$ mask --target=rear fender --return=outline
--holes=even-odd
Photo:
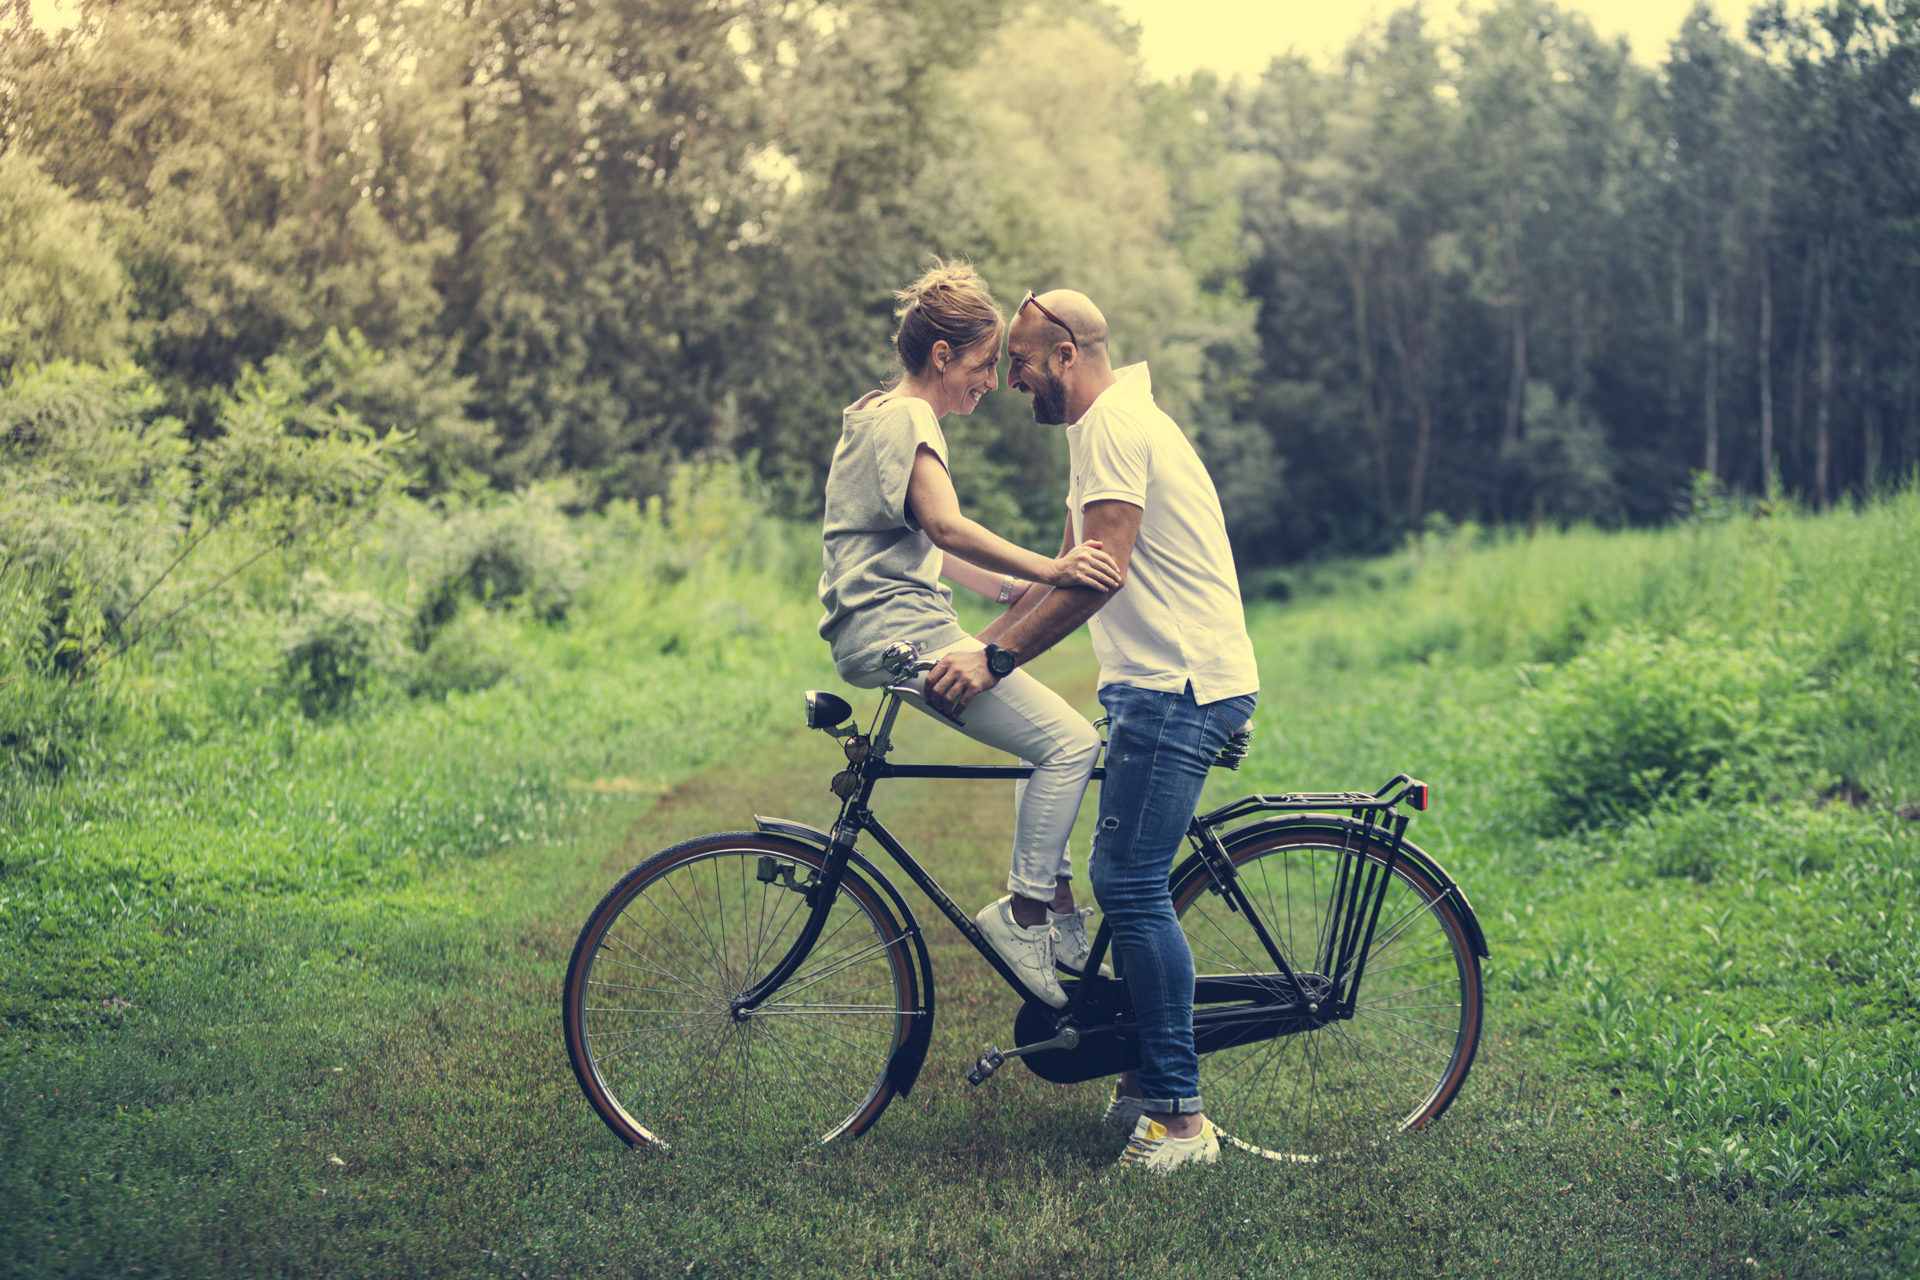
[[[889,878],[858,852],[849,849],[846,860],[889,900],[906,935],[913,939],[920,1002],[908,1038],[888,1064],[889,1077],[900,1097],[908,1096],[924,1064],[930,1042],[935,1008],[935,992],[931,962],[923,931],[913,911]],[[762,832],[783,836],[818,849],[824,855],[831,849],[828,833],[809,824],[755,814],[755,827]]]
[[[1230,856],[1251,842],[1279,832],[1315,832],[1338,839],[1360,838],[1370,831],[1377,838],[1383,834],[1379,824],[1368,825],[1349,817],[1315,814],[1297,814],[1257,821],[1225,833],[1220,839]],[[1489,954],[1484,932],[1464,891],[1434,859],[1409,841],[1402,839],[1398,855],[1415,864],[1441,887],[1443,897],[1451,900],[1467,932],[1470,943],[1478,956],[1485,959]],[[1170,883],[1176,886],[1203,868],[1204,863],[1199,854],[1193,854],[1176,868]]]

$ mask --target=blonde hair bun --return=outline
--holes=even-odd
[[[929,268],[912,284],[893,293],[899,304],[894,314],[899,323],[894,336],[895,351],[905,372],[917,375],[924,371],[936,342],[945,341],[955,350],[969,348],[989,338],[998,338],[1004,319],[985,282],[969,261],[934,258]]]

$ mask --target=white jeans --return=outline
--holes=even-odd
[[[960,727],[917,701],[912,705],[974,740],[1016,756],[1034,768],[1031,778],[1015,783],[1016,822],[1008,887],[1011,892],[1030,899],[1051,900],[1056,892],[1056,878],[1072,876],[1067,843],[1101,743],[1091,724],[1062,698],[1024,670],[1017,669],[967,705]],[[971,637],[922,656],[933,661],[950,652],[976,651],[985,647],[978,639]],[[923,690],[924,674],[909,683]],[[888,681],[884,675],[876,677],[871,688]]]

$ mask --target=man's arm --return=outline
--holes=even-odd
[[[1016,595],[1010,606],[984,628],[976,637],[984,642],[995,642],[1012,624],[1029,615],[1051,589],[1046,583],[1033,583],[1028,589]],[[1073,548],[1073,523],[1070,515],[1066,518],[1061,544],[1061,552],[1063,556]]]
[[[1032,606],[1012,611],[982,632],[982,637],[1012,652],[1020,663],[1028,662],[1080,626],[1111,599],[1113,593],[1075,587],[1056,587],[1041,595]],[[936,706],[958,716],[973,698],[999,682],[988,670],[983,652],[949,654],[929,673],[926,686]],[[1139,506],[1121,500],[1103,500],[1086,505],[1081,528],[1086,537],[1099,540],[1120,570],[1122,590],[1143,512]],[[1039,593],[1028,591],[1029,599]],[[999,623],[1007,624],[996,633]]]
[[[1030,661],[1078,628],[1112,599],[1114,593],[1075,587],[1053,589],[1017,621],[1008,627],[997,643],[1014,654],[1020,664]],[[1142,508],[1122,500],[1103,500],[1088,504],[1084,510],[1082,528],[1088,538],[1098,540],[1121,570],[1121,584],[1115,591],[1124,588],[1132,550],[1139,532]]]

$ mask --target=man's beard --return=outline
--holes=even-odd
[[[1032,397],[1032,411],[1036,423],[1044,425],[1058,425],[1067,422],[1067,411],[1066,407],[1067,393],[1063,383],[1058,379],[1050,376],[1036,388]]]

